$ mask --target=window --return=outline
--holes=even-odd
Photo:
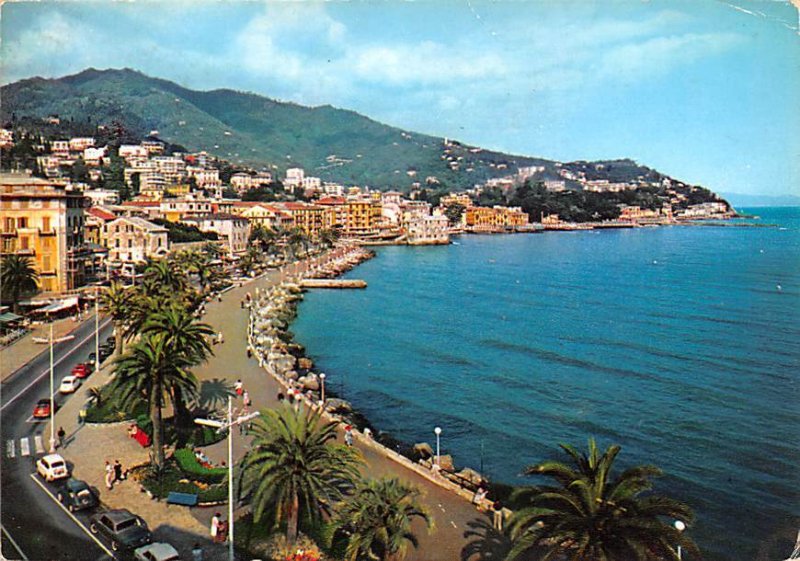
[[[25,217],[20,217],[18,218],[17,219],[17,227],[20,228],[27,228],[27,218]]]
[[[133,246],[133,241],[132,239],[128,239],[128,243],[127,246],[128,248],[132,248]]]
[[[51,260],[49,255],[44,255],[43,258],[42,263],[42,267],[43,271],[48,272],[50,271],[51,267]]]
[[[42,218],[42,230],[46,232],[50,231],[51,227],[50,222],[50,217],[47,216]]]
[[[22,236],[24,237],[20,237],[20,249],[25,250],[29,249],[29,242],[28,237]]]
[[[115,242],[115,247],[118,248],[120,247],[120,239],[116,239]]]

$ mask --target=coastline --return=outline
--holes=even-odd
[[[324,381],[320,379],[318,369],[306,355],[305,348],[294,340],[291,324],[297,315],[297,307],[305,290],[302,286],[304,278],[332,278],[353,269],[363,262],[375,257],[375,253],[354,245],[324,264],[317,258],[311,265],[295,266],[293,275],[288,276],[281,270],[281,282],[276,286],[257,292],[249,305],[250,310],[247,335],[248,347],[263,370],[273,378],[286,393],[286,398],[290,403],[318,411],[326,420],[352,426],[352,432],[359,445],[365,446],[425,478],[438,486],[471,502],[478,485],[489,484],[485,477],[470,468],[457,472],[450,455],[441,455],[440,460],[441,468],[435,463],[432,451],[428,454],[417,445],[406,443],[373,425],[368,418],[328,387],[324,389],[325,399],[323,404],[322,395]],[[508,496],[511,486],[499,482],[491,484],[495,498]],[[487,498],[482,501],[483,508],[489,508],[493,501]],[[511,514],[510,509],[503,509],[506,516]]]

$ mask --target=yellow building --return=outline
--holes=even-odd
[[[244,217],[248,219],[253,227],[257,225],[273,230],[289,227],[293,224],[292,218],[288,213],[268,203],[256,202],[245,202],[239,201],[234,203],[230,210],[231,214]]]
[[[284,211],[291,216],[293,225],[300,228],[312,239],[317,239],[321,231],[325,229],[330,229],[334,226],[335,212],[330,209],[323,206],[297,202],[285,202],[274,204],[280,209]]]
[[[465,207],[473,207],[473,202],[470,196],[464,193],[451,193],[441,197],[440,200],[440,206],[449,206],[457,204],[461,205]]]
[[[0,235],[2,242],[0,254],[17,254],[29,256],[39,276],[39,288],[46,292],[62,292],[73,289],[83,284],[85,261],[89,255],[84,246],[84,208],[87,204],[87,200],[80,191],[68,191],[65,186],[20,174],[1,174],[0,179]]]
[[[510,229],[528,224],[530,218],[518,207],[495,206],[491,208],[487,207],[468,207],[465,211],[465,220],[467,228],[477,231],[496,231]]]
[[[377,227],[381,215],[380,210],[380,206],[369,200],[352,200],[346,202],[345,207],[346,211],[345,218],[344,233],[347,235],[362,235],[374,233]],[[375,212],[376,206],[378,213]]]

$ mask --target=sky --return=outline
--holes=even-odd
[[[307,105],[331,104],[404,129],[452,138],[487,148],[564,161],[629,157],[675,177],[722,192],[767,195],[800,194],[800,39],[798,10],[784,0],[530,0],[504,1],[460,0],[328,2],[222,1],[44,2],[9,2],[0,7],[0,79],[3,84],[34,76],[53,78],[76,73],[86,68],[131,68],[196,89],[232,88]]]

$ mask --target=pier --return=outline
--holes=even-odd
[[[303,288],[321,288],[344,289],[362,289],[367,287],[366,281],[354,279],[303,279],[299,285]]]

